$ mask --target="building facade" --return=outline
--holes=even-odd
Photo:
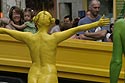
[[[25,0],[1,0],[2,5],[1,3],[1,9],[3,13],[4,16],[7,17],[8,17],[9,9],[13,6],[17,6],[23,9],[23,8],[27,7],[25,5]]]
[[[63,17],[67,15],[71,15],[74,18],[81,17],[79,16],[84,16],[86,10],[87,12],[88,8],[89,2],[91,0],[54,0],[54,11],[53,9],[52,13],[54,17],[59,19],[62,20],[63,20]],[[104,14],[107,16],[105,17],[112,18],[116,19],[118,15],[123,15],[124,11],[122,11],[122,13],[123,14],[119,14],[121,11],[122,10],[124,10],[125,8],[124,9],[124,4],[123,4],[125,1],[123,0],[100,0],[101,4],[101,9],[100,13],[101,15]],[[28,5],[26,4],[30,5],[27,7],[36,7],[34,6],[33,5],[33,4],[35,0],[31,1],[33,0],[28,1],[30,0],[0,0],[1,5],[0,5],[1,10],[0,12],[2,12],[5,17],[8,15],[8,12],[10,8],[11,7],[15,5],[21,8],[24,8]]]
[[[61,19],[61,20],[65,17],[63,16],[70,15],[74,18],[75,18],[79,17],[79,13],[80,11],[83,12],[83,16],[84,15],[84,11],[83,6],[85,4],[84,1],[82,0],[57,0],[57,18]],[[84,4],[83,4],[83,3],[84,3]]]

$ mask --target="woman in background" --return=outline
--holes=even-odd
[[[13,21],[11,22],[12,26],[13,26],[18,29],[21,30],[23,30],[25,32],[29,32],[36,33],[37,30],[33,21],[32,20],[32,19],[34,15],[33,10],[30,8],[26,8],[24,11],[24,22],[25,20],[24,24],[20,25],[15,24]]]
[[[12,26],[11,21],[13,21],[13,23],[19,25],[23,24],[23,18],[22,20],[23,16],[23,13],[21,9],[16,6],[12,6],[9,12],[10,23],[6,26],[6,28],[14,30],[22,30]]]

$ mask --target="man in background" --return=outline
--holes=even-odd
[[[101,5],[99,0],[91,0],[89,4],[89,10],[90,14],[85,17],[81,19],[80,20],[78,24],[78,25],[82,25],[87,24],[98,21],[101,17],[99,14],[100,8]],[[96,28],[86,31],[82,32],[78,32],[80,39],[90,40],[99,41],[106,41],[105,36],[107,32],[107,29],[109,28],[103,27],[94,27]]]
[[[73,23],[72,18],[73,17],[69,15],[65,15],[67,16],[64,16],[63,22],[61,22],[60,27],[61,31],[64,31],[68,29],[72,28]]]
[[[60,32],[60,21],[61,20],[57,19],[55,21],[55,26],[51,28],[53,29],[50,30],[50,34],[57,32]]]

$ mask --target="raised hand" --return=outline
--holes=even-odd
[[[109,24],[110,22],[109,18],[103,18],[106,16],[103,15],[98,22],[98,26],[105,26]]]

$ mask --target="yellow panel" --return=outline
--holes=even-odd
[[[83,8],[86,12],[88,9],[87,6],[88,8],[87,1],[87,0],[83,0]]]
[[[86,80],[98,82],[104,82],[108,83],[109,81],[109,67],[110,61],[112,54],[112,43],[108,42],[109,43],[101,42],[89,41],[81,40],[77,40],[69,39],[59,44],[57,50],[57,64],[58,76],[61,77],[75,79],[82,80]],[[27,73],[31,64],[32,63],[29,55],[29,51],[27,47],[24,43],[18,41],[7,35],[0,35],[0,71],[7,71],[14,72]],[[124,83],[124,74],[123,69],[122,69],[119,80],[119,83]]]

